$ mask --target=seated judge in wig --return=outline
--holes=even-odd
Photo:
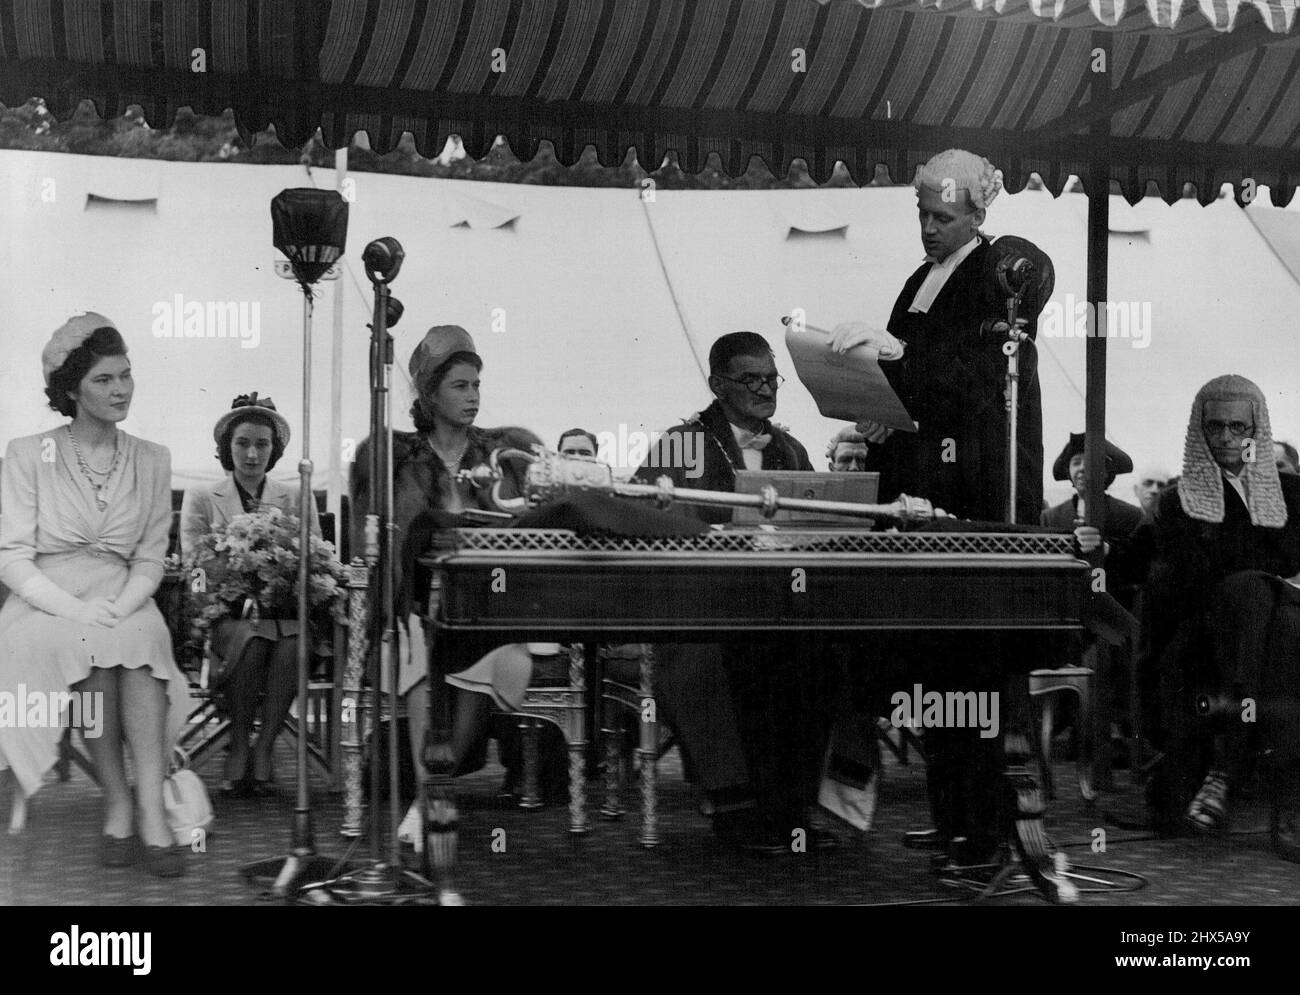
[[[484,429],[473,425],[480,407],[480,374],[484,365],[468,332],[459,326],[433,326],[412,353],[408,366],[415,397],[411,412],[415,431],[393,431],[392,467],[394,496],[396,614],[404,630],[398,693],[408,695],[411,739],[419,781],[423,782],[422,748],[427,719],[427,692],[423,624],[429,577],[415,561],[428,550],[434,529],[470,527],[475,524],[468,510],[500,511],[491,491],[454,478],[456,473],[486,463],[494,448],[529,449],[542,440],[528,430],[515,427]],[[519,707],[531,676],[532,661],[525,644],[511,644],[495,649],[470,666],[446,678],[454,687],[452,746],[458,775],[480,769],[485,762],[490,705],[512,712]],[[365,519],[371,503],[369,438],[359,445],[352,468],[351,549],[364,550]],[[524,466],[516,460],[501,464],[505,477],[498,492],[504,501],[524,494]]]
[[[1155,522],[1157,555],[1148,576],[1143,623],[1151,627],[1148,643],[1160,681],[1160,728],[1153,731],[1173,767],[1149,795],[1158,824],[1181,816],[1185,825],[1201,833],[1225,829],[1232,793],[1244,786],[1252,757],[1261,756],[1266,785],[1274,801],[1273,840],[1281,856],[1300,861],[1296,821],[1300,803],[1300,590],[1300,477],[1277,472],[1267,404],[1260,388],[1242,376],[1225,374],[1204,385],[1194,399],[1188,425],[1181,479],[1161,495]],[[1210,717],[1198,715],[1197,698],[1212,704]]]
[[[1006,320],[1006,296],[996,280],[997,253],[981,230],[987,209],[1002,190],[1001,173],[985,158],[954,148],[932,157],[915,178],[920,235],[927,258],[905,283],[893,307],[886,334],[860,321],[836,327],[831,346],[840,352],[868,342],[883,343],[880,367],[917,425],[915,432],[895,431],[867,421],[858,425],[871,444],[867,468],[880,471],[880,501],[891,501],[901,493],[923,497],[956,518],[988,522],[1007,521],[1008,469],[1004,386],[1007,363],[1001,348],[1007,336],[993,326]],[[983,739],[970,729],[927,729],[927,779],[936,829],[929,842],[946,847],[961,862],[981,862],[992,853],[1009,825],[1000,800],[1004,797],[1002,743],[1011,712],[1019,723],[1021,704],[1004,709],[997,736]],[[1003,632],[981,636],[921,632],[898,641],[897,659],[913,661],[896,683],[910,688],[915,678],[937,691],[1005,691],[1007,672],[1033,666],[1031,649]],[[1025,343],[1020,348],[1016,522],[1037,524],[1042,508],[1042,450],[1041,403],[1035,348]],[[1042,302],[1026,301],[1027,335],[1036,336],[1035,315]],[[1004,706],[1026,696],[1001,694]]]
[[[223,794],[271,792],[273,748],[297,693],[297,642],[300,631],[298,619],[229,619],[214,624],[210,644],[209,687],[223,692],[231,719],[231,743],[220,788]],[[289,426],[270,398],[259,398],[257,392],[237,396],[214,426],[215,455],[227,476],[214,483],[193,485],[186,490],[182,504],[180,535],[182,555],[191,561],[203,536],[241,515],[276,509],[296,519],[299,514],[299,487],[274,481],[267,476],[283,455],[290,440]],[[311,501],[311,532],[321,535],[315,501]],[[261,730],[250,749],[250,739],[260,703]]]
[[[124,340],[108,318],[90,312],[73,318],[57,330],[41,354],[48,405],[71,422],[9,443],[0,484],[4,514],[0,529],[0,577],[12,591],[0,612],[0,701],[45,702],[46,718],[40,725],[0,721],[0,770],[11,769],[19,787],[13,821],[21,824],[25,797],[34,794],[57,759],[65,726],[78,720],[104,795],[98,861],[105,867],[121,867],[141,861],[151,874],[170,878],[184,873],[183,853],[175,845],[164,809],[163,785],[170,747],[183,727],[190,702],[187,683],[174,661],[170,636],[153,596],[163,576],[171,514],[171,459],[167,449],[118,429],[128,415],[135,387]],[[69,690],[95,702],[94,708],[72,708],[63,696]],[[123,744],[130,746],[135,787],[127,783]]]

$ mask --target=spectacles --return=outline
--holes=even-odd
[[[1208,435],[1215,436],[1221,435],[1225,429],[1234,437],[1240,438],[1254,435],[1256,425],[1239,422],[1225,422],[1217,420],[1208,420],[1203,422],[1202,428]]]
[[[773,391],[777,390],[785,381],[784,377],[778,374],[774,374],[766,376],[761,376],[754,374],[746,374],[738,378],[715,374],[721,379],[742,384],[749,390],[755,394],[759,393],[759,388],[765,386]]]

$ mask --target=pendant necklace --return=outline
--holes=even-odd
[[[100,511],[104,511],[107,507],[108,502],[104,492],[121,463],[121,449],[115,433],[115,452],[108,471],[97,470],[89,464],[69,424],[68,432],[74,451],[79,470],[94,492],[95,502]]]

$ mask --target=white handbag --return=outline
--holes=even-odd
[[[213,809],[202,781],[194,771],[188,768],[188,755],[177,746],[173,752],[172,770],[163,783],[163,798],[167,819],[177,845],[191,849],[197,840],[203,842],[214,818]]]

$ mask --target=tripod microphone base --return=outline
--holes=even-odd
[[[379,905],[400,904],[431,904],[438,892],[433,884],[416,873],[394,865],[382,863],[367,863],[343,876],[330,880],[309,884],[302,889],[301,899],[312,904]]]
[[[338,860],[316,855],[311,812],[309,808],[298,808],[294,814],[292,828],[292,849],[288,856],[264,859],[241,867],[241,874],[249,883],[269,885],[272,896],[283,898],[294,894],[303,882],[322,879],[338,873]]]
[[[278,898],[288,898],[295,894],[304,883],[326,879],[339,872],[339,863],[337,859],[319,856],[312,853],[294,852],[287,856],[262,860],[244,866],[241,870],[242,876],[251,883],[265,886],[269,885],[270,894]]]

